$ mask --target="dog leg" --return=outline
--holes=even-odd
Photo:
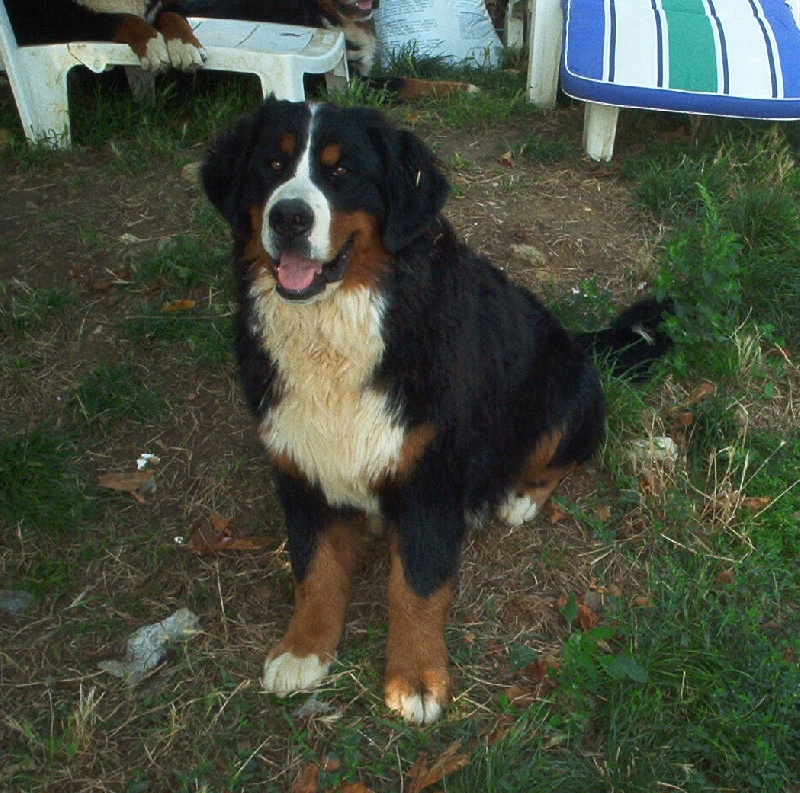
[[[346,608],[349,601],[353,576],[358,565],[363,534],[355,527],[343,522],[336,522],[317,535],[313,558],[303,578],[295,581],[294,613],[283,639],[268,655],[264,668],[262,683],[265,690],[282,694],[313,687],[325,677],[332,661],[344,626]]]
[[[206,59],[206,54],[201,43],[196,37],[191,27],[185,18],[174,12],[166,11],[159,16],[157,23],[158,29],[164,37],[172,66],[185,71],[193,71],[202,67]]]
[[[415,594],[407,581],[395,538],[392,543],[389,589],[389,628],[385,693],[385,702],[391,710],[399,712],[406,721],[422,725],[432,723],[439,718],[453,695],[444,634],[448,612],[453,596],[453,579],[447,581],[434,593],[426,597]]]
[[[131,14],[120,14],[114,32],[112,41],[127,44],[140,59],[141,68],[156,73],[166,70],[170,65],[170,59],[168,49],[163,37],[155,28],[142,18]]]

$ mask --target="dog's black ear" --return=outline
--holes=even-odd
[[[233,226],[241,209],[241,191],[245,183],[245,177],[252,151],[262,125],[266,104],[259,111],[242,117],[228,130],[213,142],[201,167],[201,183],[208,197],[220,214]]]
[[[440,169],[432,152],[418,137],[407,131],[385,128],[379,130],[378,135],[384,158],[387,175],[385,194],[387,205],[387,213],[384,231],[384,245],[389,252],[394,254],[401,250],[429,227],[440,212],[449,194],[450,188],[448,181]]]

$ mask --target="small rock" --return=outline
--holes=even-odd
[[[513,244],[511,247],[511,260],[524,265],[532,265],[538,267],[543,266],[546,262],[546,255],[532,245],[524,244]]]
[[[34,597],[27,591],[1,589],[0,592],[0,610],[15,614],[21,613],[29,608],[34,602]]]

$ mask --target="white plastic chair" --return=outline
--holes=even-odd
[[[619,110],[623,107],[756,119],[797,120],[800,116],[800,31],[797,24],[800,0],[726,0],[717,4],[653,3],[648,0],[531,0],[528,94],[531,102],[543,108],[554,108],[559,80],[564,93],[585,102],[584,145],[590,158],[604,161],[612,158]]]
[[[203,69],[254,74],[259,77],[264,96],[272,92],[279,98],[301,101],[305,98],[303,80],[304,74],[324,74],[330,87],[346,83],[348,77],[344,36],[341,31],[231,20],[191,18],[190,23],[208,56]],[[18,46],[4,5],[0,0],[0,59],[6,70],[26,137],[31,141],[44,141],[55,148],[67,148],[71,144],[67,80],[70,69],[82,65],[99,74],[113,66],[139,67],[139,59],[127,45],[102,42],[78,42],[62,44]]]

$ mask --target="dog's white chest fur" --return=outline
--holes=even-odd
[[[368,385],[385,348],[380,333],[384,308],[382,300],[368,289],[337,290],[330,298],[305,305],[288,304],[265,283],[267,275],[256,283],[258,331],[279,371],[281,394],[277,405],[265,414],[260,429],[261,439],[273,454],[289,456],[310,481],[320,486],[331,505],[352,506],[376,513],[378,505],[373,487],[379,478],[396,468],[405,436],[385,395]]]

